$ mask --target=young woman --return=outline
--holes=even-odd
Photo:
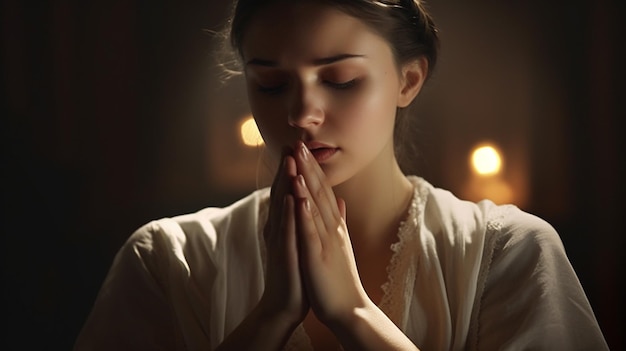
[[[269,151],[281,159],[272,188],[260,190],[226,208],[210,208],[188,215],[155,221],[138,230],[119,252],[76,345],[76,349],[153,350],[333,350],[428,350],[493,349],[599,350],[608,348],[555,229],[544,221],[512,206],[497,206],[489,201],[474,203],[463,201],[415,176],[403,175],[396,157],[395,132],[435,65],[438,41],[435,26],[421,4],[414,0],[269,1],[239,0],[230,23],[230,39],[241,60],[251,108]]]

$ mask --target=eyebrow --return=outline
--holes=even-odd
[[[319,66],[326,65],[334,63],[348,59],[357,58],[362,58],[366,55],[346,54],[340,54],[328,57],[315,59],[312,62],[314,66]],[[278,67],[278,62],[269,60],[254,58],[246,62],[246,66],[251,65],[269,67]]]

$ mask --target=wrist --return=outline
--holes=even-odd
[[[323,323],[332,330],[341,330],[345,331],[355,326],[356,322],[365,316],[372,313],[374,311],[380,311],[374,302],[365,294],[359,298],[352,300],[352,305],[345,309],[337,310],[332,315],[318,316]]]
[[[295,329],[303,320],[306,315],[306,312],[302,313],[298,312],[291,312],[288,308],[280,307],[277,303],[272,303],[271,299],[267,298],[264,295],[259,302],[256,308],[256,312],[262,322],[268,322],[283,328],[291,330]]]
[[[378,308],[371,300],[367,299],[345,311],[330,318],[326,322],[327,326],[331,329],[335,330],[335,329],[344,331],[348,330],[357,325],[359,320],[365,318],[375,310],[379,310]]]
[[[385,314],[385,313],[369,299],[367,303],[361,306],[356,307],[349,313],[345,314],[340,318],[327,325],[337,337],[346,350],[357,350],[361,351],[374,350],[414,350],[419,351],[411,341]]]
[[[265,351],[282,349],[297,326],[282,314],[271,308],[266,304],[260,301],[251,312],[233,332],[227,336],[217,349],[221,351],[239,350],[254,350]]]

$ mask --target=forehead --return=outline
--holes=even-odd
[[[323,57],[348,51],[379,50],[388,44],[364,22],[343,12],[335,7],[310,1],[282,1],[268,6],[260,10],[249,23],[244,33],[242,43],[242,51],[245,60],[255,56],[271,58],[278,56],[300,57],[315,56]]]

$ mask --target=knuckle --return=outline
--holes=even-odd
[[[316,218],[320,216],[321,215],[319,209],[318,210],[317,206],[311,206],[310,212],[311,210],[311,216],[314,218]]]
[[[326,193],[323,187],[319,187],[319,188],[315,190],[315,196],[319,199],[324,199],[326,197]]]

